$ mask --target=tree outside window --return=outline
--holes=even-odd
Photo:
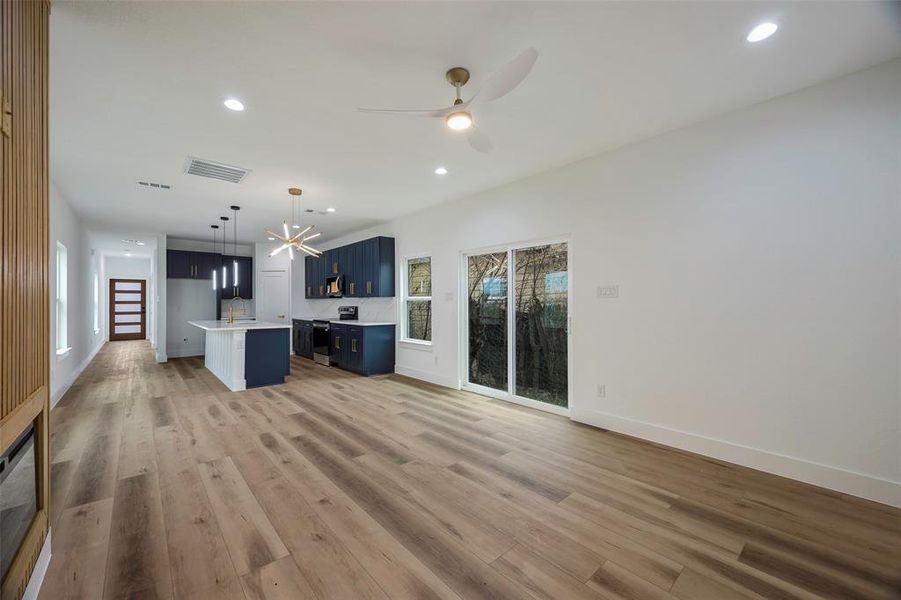
[[[432,338],[431,307],[431,257],[419,257],[406,260],[406,280],[404,290],[404,335],[405,339],[420,342],[431,342]]]

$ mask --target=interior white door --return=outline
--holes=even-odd
[[[290,319],[290,294],[288,272],[281,270],[263,271],[261,275],[261,286],[257,296],[257,320],[288,324]]]

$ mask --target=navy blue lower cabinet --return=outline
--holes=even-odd
[[[364,375],[375,375],[393,373],[395,366],[395,325],[379,325],[377,326],[344,326],[343,341],[343,361],[340,366],[345,369]]]
[[[251,388],[284,383],[285,378],[290,372],[290,328],[280,328],[278,329],[252,329],[247,331],[245,335],[245,378],[246,388]]]
[[[343,367],[345,362],[345,354],[347,346],[347,338],[345,326],[332,323],[329,328],[330,345],[329,348],[329,357],[331,366],[336,366]]]
[[[293,319],[293,336],[294,353],[299,356],[312,359],[313,357],[313,345],[312,341],[313,327],[312,321]]]

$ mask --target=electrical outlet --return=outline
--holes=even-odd
[[[597,297],[604,299],[614,299],[619,297],[619,285],[609,285],[607,286],[601,286],[597,288]]]
[[[605,384],[598,384],[597,387],[597,396],[600,398],[605,398],[606,396],[606,388]]]

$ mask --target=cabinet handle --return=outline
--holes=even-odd
[[[351,346],[352,352],[356,353],[357,352],[356,345],[356,339],[353,339],[351,340],[352,344],[352,348]]]
[[[308,286],[307,289],[307,296],[311,296],[312,295],[311,286]]]
[[[354,292],[354,282],[352,282],[349,284],[350,290],[350,294],[353,294]]]
[[[336,349],[340,349],[340,336],[335,336],[335,347]]]
[[[319,286],[319,294],[320,296],[324,295],[323,290],[324,290],[324,286]]]
[[[372,283],[371,281],[367,281],[367,293],[372,293]]]
[[[333,274],[337,274],[338,272],[338,263],[336,262],[334,263],[333,264]]]

